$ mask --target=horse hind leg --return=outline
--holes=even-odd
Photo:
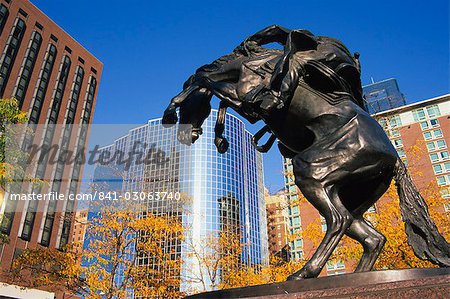
[[[362,244],[363,248],[363,254],[357,267],[355,272],[361,272],[370,271],[375,263],[383,248],[386,241],[385,236],[376,230],[368,223],[362,218],[358,219],[355,219],[346,232],[346,236],[347,235]]]
[[[295,273],[288,277],[288,280],[295,280],[307,278],[317,277],[323,268],[342,237],[353,221],[353,218],[348,210],[343,206],[338,197],[336,192],[332,192],[330,187],[327,192],[319,182],[313,183],[309,182],[298,182],[304,195],[312,205],[316,207],[325,219],[327,224],[327,230],[325,236],[310,260],[306,263],[304,267]]]

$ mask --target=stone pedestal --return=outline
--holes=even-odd
[[[310,298],[394,298],[398,299],[405,298],[424,298],[428,299],[437,298],[450,298],[450,268],[434,269],[412,269],[377,271],[348,274],[297,281],[291,281],[280,283],[218,291],[204,293],[186,297],[190,299],[206,299],[221,298],[225,299],[240,298],[288,299],[289,298],[303,299]]]

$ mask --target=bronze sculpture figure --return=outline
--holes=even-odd
[[[344,234],[358,241],[364,247],[364,253],[356,269],[357,272],[371,270],[385,243],[385,237],[371,226],[361,215],[385,193],[393,177],[396,183],[409,242],[417,256],[444,267],[450,267],[450,246],[440,234],[430,217],[425,202],[416,189],[401,160],[378,122],[369,116],[363,104],[360,74],[359,54],[352,55],[340,41],[329,37],[315,36],[307,30],[290,30],[277,26],[270,26],[248,38],[230,54],[200,68],[186,81],[182,92],[173,99],[164,113],[163,124],[170,125],[179,121],[175,110],[179,108],[180,123],[193,124],[192,132],[179,134],[180,141],[187,143],[194,142],[201,135],[201,125],[211,111],[210,101],[213,94],[221,100],[217,122],[215,144],[220,152],[226,152],[229,142],[222,136],[226,109],[230,107],[252,123],[262,119],[266,125],[254,138],[254,143],[260,151],[267,151],[277,138],[281,155],[291,158],[297,185],[305,197],[326,219],[327,231],[324,238],[312,257],[302,269],[291,275],[290,279],[317,277]],[[258,147],[257,142],[266,131],[272,134],[267,144]],[[261,46],[273,42],[281,44],[284,50],[270,49]]]

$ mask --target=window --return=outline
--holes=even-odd
[[[72,93],[70,98],[70,102],[68,105],[67,109],[68,111],[66,120],[66,124],[73,124],[76,110],[80,93],[81,89],[81,85],[84,77],[84,71],[82,67],[78,66],[76,72],[73,86]]]
[[[428,116],[428,117],[432,118],[440,116],[440,111],[438,106],[436,105],[432,105],[434,106],[430,106],[426,108]]]
[[[437,153],[432,153],[431,155],[430,153],[430,158],[432,162],[435,162],[439,161],[439,157]]]
[[[302,239],[298,239],[294,241],[294,248],[301,248],[303,246],[303,242]]]
[[[396,115],[392,117],[389,122],[391,128],[395,128],[401,126],[401,121],[400,116]]]
[[[426,130],[432,128],[438,127],[439,125],[439,123],[437,119],[432,119],[428,121],[424,121],[420,122],[420,125],[422,130]]]
[[[434,139],[435,138],[441,138],[442,136],[442,130],[440,129],[436,129],[438,130],[433,130]]]
[[[443,186],[450,185],[450,175],[445,175],[437,177],[437,182],[439,186]]]
[[[429,129],[429,125],[427,121],[422,121],[424,122],[420,122],[421,129],[424,130]]]
[[[437,146],[439,149],[443,149],[447,147],[446,144],[445,140],[440,140],[436,141]]]
[[[413,117],[415,121],[421,121],[426,119],[425,113],[423,109],[418,109],[413,111]]]
[[[425,108],[427,109],[425,109],[421,108],[413,111],[413,117],[415,121],[422,121],[427,119],[427,117],[430,118],[435,118],[439,116],[440,116],[440,111],[438,106],[437,105],[434,105],[430,106]]]
[[[82,124],[87,124],[89,123],[91,114],[94,97],[96,90],[96,85],[97,83],[95,78],[91,76],[88,88],[88,92],[85,101],[84,110],[82,118]]]
[[[50,114],[48,121],[49,124],[55,124],[57,121],[58,116],[62,99],[63,97],[66,84],[71,63],[71,61],[69,57],[68,56],[64,56],[61,67],[61,69],[56,87],[52,106]]]
[[[34,31],[31,39],[30,44],[25,55],[23,64],[17,85],[14,92],[15,97],[19,102],[19,107],[23,107],[23,102],[28,86],[32,73],[34,69],[36,59],[40,49],[42,40],[42,36],[38,32]]]
[[[391,133],[392,137],[399,137],[400,135],[400,134],[399,130],[394,129],[390,131],[392,132]]]
[[[299,207],[297,206],[293,206],[291,210],[293,215],[299,214]]]
[[[443,162],[443,167],[446,172],[450,172],[450,162],[445,162],[444,164]]]
[[[344,263],[342,261],[334,262],[330,262],[332,261],[328,262],[327,263],[327,270],[335,270],[344,269],[345,267]]]
[[[8,17],[9,16],[9,12],[6,6],[2,4],[0,4],[0,37],[2,33]]]
[[[448,151],[441,151],[443,152],[434,153],[430,154],[430,158],[433,163],[441,160],[445,160],[449,159],[449,155]]]
[[[297,193],[297,190],[296,185],[290,185],[289,188],[289,192],[292,193]]]
[[[442,173],[443,169],[441,164],[435,164],[437,165],[433,165],[433,169],[435,174],[439,174]]]
[[[399,147],[403,146],[402,140],[401,139],[397,139],[393,141],[395,147]]]
[[[38,123],[42,108],[42,106],[46,93],[48,85],[53,68],[54,62],[56,57],[57,51],[56,47],[51,43],[49,46],[42,66],[37,88],[33,105],[30,115],[29,123],[33,123],[34,124]]]
[[[441,138],[443,136],[442,131],[441,129],[435,129],[437,130],[428,131],[423,133],[425,141],[426,140],[434,139],[438,138]]]
[[[293,176],[289,175],[287,176],[285,176],[285,183],[288,184],[293,182],[294,181]]]
[[[437,149],[445,149],[447,146],[445,140],[439,140],[435,141],[427,142],[427,148],[429,152],[433,151]]]
[[[367,212],[372,213],[372,212],[376,212],[376,208],[375,205],[372,205],[367,211]]]
[[[19,11],[19,15],[20,14],[26,18],[28,17],[28,13],[27,13],[22,9],[20,7]]]
[[[381,126],[384,130],[387,130],[388,129],[386,119],[382,118],[383,119],[379,119],[378,121]]]
[[[48,206],[46,218],[44,224],[41,240],[40,244],[44,246],[49,246],[52,230],[55,214],[56,201],[50,201]]]
[[[297,217],[293,217],[292,220],[292,226],[299,226],[300,224],[300,217],[296,216]]]
[[[446,199],[449,198],[450,198],[450,189],[448,188],[442,188],[440,192],[441,192],[442,198]],[[448,208],[450,208],[450,203],[446,204],[446,212],[449,212],[450,210],[450,209],[447,209]]]
[[[433,151],[437,148],[436,147],[434,142],[429,142],[428,141],[427,146],[428,151]]]
[[[430,121],[430,125],[433,127],[435,127],[439,126],[439,123],[437,119],[431,119]]]
[[[16,20],[6,44],[5,49],[0,62],[0,97],[2,97],[5,90],[7,81],[8,81],[11,70],[16,58],[26,27],[25,23],[21,18],[16,18]]]
[[[402,160],[406,167],[408,167],[408,160],[405,158],[402,159]]]
[[[404,149],[397,149],[397,154],[398,152],[399,157],[404,158],[402,157],[406,157],[406,154]]]

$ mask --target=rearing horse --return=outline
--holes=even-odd
[[[317,277],[344,234],[362,244],[364,252],[355,272],[371,270],[385,243],[386,238],[364,219],[363,214],[385,193],[394,177],[398,190],[402,213],[409,242],[417,256],[442,266],[450,266],[450,246],[439,233],[427,210],[427,205],[416,189],[402,162],[382,128],[365,110],[362,103],[360,76],[359,55],[352,56],[342,43],[332,38],[316,36],[305,30],[290,30],[277,26],[271,26],[248,38],[230,54],[200,68],[184,85],[183,91],[172,100],[163,117],[163,124],[169,125],[177,122],[176,108],[180,108],[180,123],[193,124],[192,133],[180,132],[179,140],[186,143],[194,142],[200,136],[202,123],[211,112],[210,100],[213,95],[217,96],[221,101],[216,129],[216,145],[221,153],[229,148],[226,139],[222,136],[226,109],[230,107],[252,123],[262,119],[266,123],[265,131],[273,133],[268,143],[272,143],[277,137],[281,154],[292,159],[296,184],[306,198],[326,220],[327,231],[316,251],[302,269],[291,275],[289,279]],[[262,44],[277,42],[284,46],[284,51],[263,48]],[[258,150],[267,151],[270,144]],[[262,134],[258,132],[254,138],[259,139]]]

